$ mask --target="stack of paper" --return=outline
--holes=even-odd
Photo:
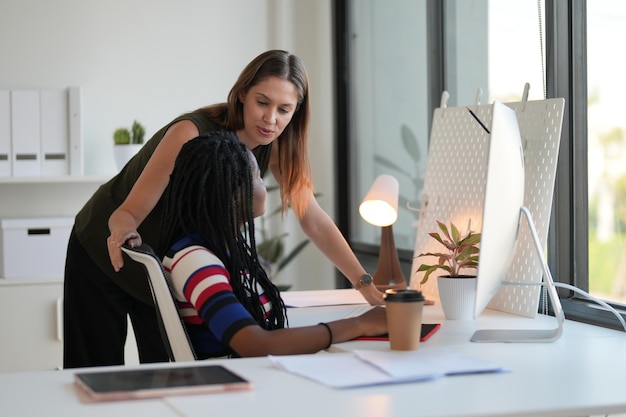
[[[344,354],[340,353],[309,355],[277,356],[268,357],[275,366],[292,373],[315,381],[334,388],[343,388],[409,382],[414,382],[452,375],[493,372],[503,372],[503,368],[497,365],[456,352],[450,349],[431,349],[404,352],[394,351],[376,351],[356,350],[351,353]]]

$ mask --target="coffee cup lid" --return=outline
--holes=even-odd
[[[386,301],[403,302],[424,301],[425,299],[423,295],[420,291],[416,290],[408,289],[387,289],[383,297]]]

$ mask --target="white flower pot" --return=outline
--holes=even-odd
[[[114,153],[114,157],[118,171],[122,169],[126,164],[139,150],[144,144],[127,144],[121,145],[115,144],[113,149]]]
[[[438,290],[441,304],[446,319],[453,320],[474,320],[474,315],[477,279],[475,276],[458,277],[440,276],[437,279]]]

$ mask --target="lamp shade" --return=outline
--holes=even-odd
[[[394,176],[384,174],[377,177],[360,206],[359,211],[361,217],[369,223],[376,226],[383,227],[391,225],[397,220],[398,214],[398,207],[399,185],[398,181]]]

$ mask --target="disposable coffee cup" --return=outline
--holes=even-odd
[[[391,350],[418,350],[420,341],[422,321],[422,312],[425,299],[420,291],[408,289],[404,290],[388,289],[384,295],[390,345]]]

